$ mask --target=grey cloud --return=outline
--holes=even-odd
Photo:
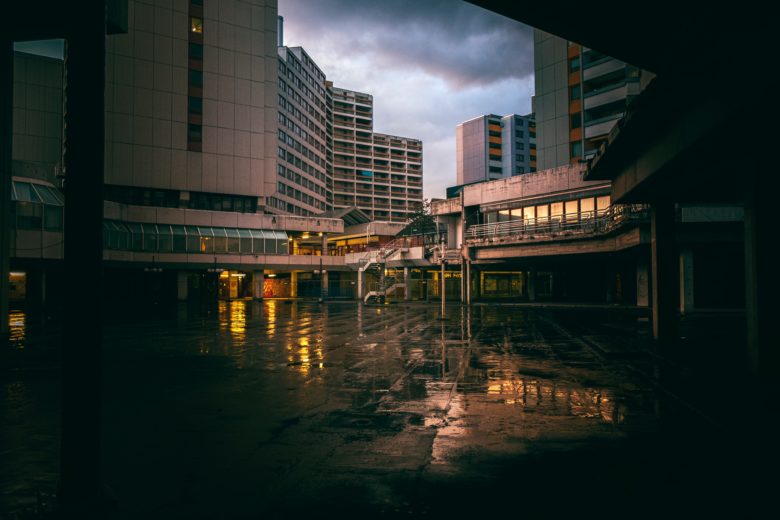
[[[442,78],[458,89],[488,84],[500,79],[529,77],[533,72],[532,37],[531,28],[459,0],[392,0],[377,2],[354,0],[280,0],[279,12],[286,17],[285,24],[293,24],[298,34],[327,32],[351,52],[369,52],[376,57],[377,66],[413,65],[425,72]],[[294,45],[298,42],[285,42]]]

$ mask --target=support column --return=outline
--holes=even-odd
[[[462,258],[460,269],[461,273],[461,277],[460,296],[461,303],[465,303],[466,298],[465,289],[465,262]]]
[[[321,286],[320,295],[321,299],[327,298],[328,294],[328,275],[327,271],[323,267],[323,257],[328,256],[327,234],[323,233],[321,239],[320,273],[321,281]]]
[[[177,274],[177,301],[186,301],[188,298],[188,273],[184,271],[178,271]]]
[[[674,229],[675,217],[675,208],[672,202],[662,202],[653,205],[651,211],[652,290],[653,326],[653,334],[655,339],[662,341],[675,341],[677,337],[677,312],[679,305],[679,260],[675,245]]]
[[[254,299],[258,300],[262,300],[264,296],[264,270],[258,270],[253,272],[252,283],[252,295]]]
[[[641,253],[637,259],[636,268],[636,305],[639,307],[645,307],[649,306],[649,285],[648,262],[646,256]]]
[[[528,293],[529,301],[536,301],[536,284],[537,272],[535,267],[532,267],[528,272]]]
[[[10,228],[16,224],[10,222],[11,203],[12,152],[13,118],[13,42],[7,39],[7,35],[1,35],[0,40],[0,222],[2,226],[0,230],[0,343],[5,347],[5,341],[9,336],[9,302],[10,282],[9,278],[10,266]]]
[[[357,272],[357,298],[362,301],[364,296],[365,282],[365,273],[363,268],[359,268]]]
[[[780,349],[777,348],[776,329],[773,325],[775,301],[778,293],[778,269],[768,260],[775,256],[770,248],[775,241],[773,229],[772,204],[770,200],[770,193],[763,185],[758,187],[758,180],[754,178],[746,196],[744,225],[745,247],[746,315],[747,326],[748,364],[750,372],[759,377],[763,383],[773,386],[780,371]]]
[[[409,267],[404,267],[404,284],[405,288],[404,293],[404,300],[408,302],[411,298],[411,271]]]
[[[442,257],[441,266],[441,278],[440,282],[441,302],[441,319],[444,319],[445,315],[445,297],[446,293],[445,278],[445,263]]]
[[[62,364],[61,483],[58,499],[62,518],[104,518],[100,505],[102,490],[100,461],[101,355],[103,306],[94,304],[103,294],[103,176],[104,172],[105,70],[106,23],[104,2],[91,0],[79,6],[79,27],[67,33],[67,71],[66,106],[67,148],[64,161],[66,173],[63,270],[66,274],[63,289],[65,295],[62,340]],[[90,322],[88,326],[83,325],[83,309],[90,309]],[[82,278],[75,273],[90,273],[89,284],[85,285]]]
[[[694,309],[694,278],[693,251],[689,246],[680,251],[679,258],[679,267],[680,273],[679,278],[680,282],[679,295],[679,309],[681,314],[685,314]]]
[[[290,297],[294,298],[298,296],[298,287],[297,272],[293,271],[290,275]]]
[[[471,264],[470,260],[465,260],[466,270],[466,304],[469,305],[471,304]]]

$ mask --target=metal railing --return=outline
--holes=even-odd
[[[494,223],[473,225],[468,228],[465,235],[466,239],[481,239],[499,237],[515,237],[524,239],[531,238],[556,236],[560,234],[600,234],[609,232],[628,222],[645,220],[648,215],[649,206],[638,204],[632,205],[612,205],[607,210],[564,215],[552,217],[517,220]]]

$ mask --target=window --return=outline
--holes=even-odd
[[[603,196],[597,197],[596,202],[596,207],[599,214],[604,214],[609,208],[611,202],[610,195]]]
[[[563,214],[563,202],[553,202],[550,206],[550,213],[554,220],[559,220]]]
[[[189,53],[190,59],[198,60],[203,61],[203,45],[201,44],[189,42]]]
[[[197,97],[190,96],[188,99],[188,109],[189,113],[194,114],[202,114],[203,106],[203,102],[201,98]]]
[[[594,202],[594,198],[585,198],[580,200],[580,206],[581,218],[585,219],[594,217],[594,210],[595,206]]]
[[[202,141],[202,126],[198,124],[188,124],[188,140],[192,142],[198,142],[198,143]]]
[[[569,88],[570,94],[570,100],[577,100],[581,98],[581,88],[579,84],[575,85],[574,85]]]
[[[579,70],[580,70],[580,61],[579,56],[575,56],[569,60],[569,72],[575,72]]]
[[[201,34],[203,33],[203,19],[198,17],[191,17],[190,29],[192,33]]]
[[[524,131],[522,130],[516,130],[515,134],[516,138],[524,138]]]
[[[571,142],[571,156],[572,158],[581,157],[582,155],[582,143],[581,141]]]
[[[516,157],[516,161],[520,162],[524,162],[525,160],[525,156],[522,154],[517,154]]]
[[[565,201],[565,217],[567,221],[578,221],[578,200]]]
[[[576,129],[581,127],[581,114],[579,111],[578,113],[572,114],[570,117],[570,128],[572,129]]]
[[[198,70],[190,69],[189,72],[189,85],[197,87],[203,87],[203,72]]]

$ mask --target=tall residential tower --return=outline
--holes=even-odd
[[[458,185],[469,184],[475,182],[498,179],[536,171],[536,154],[535,123],[532,115],[521,116],[513,114],[502,116],[492,114],[475,117],[456,126],[456,172]]]
[[[533,103],[538,129],[538,166],[540,170],[577,162],[592,157],[601,143],[605,141],[616,121],[622,117],[628,104],[652,78],[652,74],[596,51],[539,30],[534,29],[535,93]]]

